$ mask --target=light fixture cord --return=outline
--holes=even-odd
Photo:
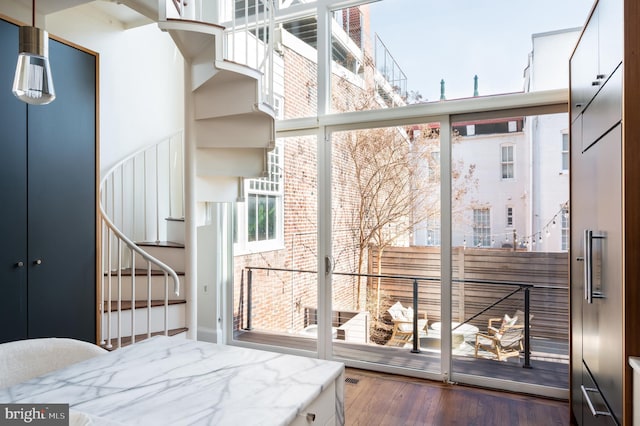
[[[35,7],[35,0],[32,0],[32,26],[35,27],[35,14],[36,16]]]

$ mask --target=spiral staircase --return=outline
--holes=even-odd
[[[155,21],[160,29],[169,33],[184,58],[185,130],[131,155],[112,168],[101,180],[102,252],[101,314],[102,344],[110,350],[158,334],[182,334],[195,339],[195,320],[196,288],[188,270],[190,252],[185,234],[194,218],[185,204],[212,201],[232,201],[237,194],[238,182],[245,178],[263,176],[267,161],[267,153],[275,147],[275,112],[273,108],[273,64],[270,59],[272,47],[258,36],[273,33],[272,0],[256,0],[250,16],[248,7],[236,26],[237,10],[232,13],[230,28],[198,20],[195,12],[197,3],[172,0],[157,0],[157,10],[146,0],[122,0],[124,4]]]

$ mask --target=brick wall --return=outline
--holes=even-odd
[[[305,308],[317,308],[317,201],[318,193],[317,170],[317,143],[325,143],[311,136],[286,138],[284,142],[284,236],[283,247],[276,250],[238,256],[234,260],[234,316],[236,329],[247,327],[247,267],[254,267],[310,271],[302,272],[252,270],[252,329],[274,332],[299,332],[304,326]],[[333,254],[336,272],[358,273],[358,258],[362,256],[362,273],[367,273],[368,252],[358,253],[357,210],[359,195],[354,186],[355,178],[352,158],[346,151],[349,133],[332,134],[332,175]],[[285,92],[284,97],[284,118],[316,116],[317,112],[317,64],[287,46],[283,46]],[[335,76],[332,80],[332,109],[342,111],[381,108],[375,98],[373,87],[373,72],[370,63],[363,74],[364,79],[352,81]],[[354,311],[366,306],[366,280],[339,274],[333,276],[333,310],[338,311]],[[350,12],[351,23],[360,26],[360,16]],[[362,24],[368,27],[368,13],[364,12]]]
[[[317,144],[315,136],[285,138],[284,146],[284,245],[282,249],[234,257],[234,308],[235,328],[247,327],[247,266],[255,267],[317,271]],[[317,273],[253,270],[252,275],[252,329],[281,332],[300,331],[304,326],[304,307],[317,307]],[[341,139],[336,136],[333,146],[334,200],[334,253],[337,271],[355,272],[358,254],[355,248],[352,214],[357,197],[350,185],[353,180],[353,171],[349,166],[351,159],[340,152],[342,148]],[[286,47],[284,51],[285,75],[285,118],[315,115],[317,102],[316,77],[316,64]],[[353,277],[336,276],[333,283],[334,309],[343,310],[354,310],[356,306],[357,279]],[[353,98],[353,94],[358,88],[336,83],[334,90],[337,99]],[[364,262],[365,272],[367,261],[365,256]],[[363,290],[366,281],[362,281]]]

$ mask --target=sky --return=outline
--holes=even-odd
[[[445,79],[445,94],[447,99],[473,96],[474,75],[478,75],[480,95],[515,92],[523,91],[523,75],[531,48],[531,34],[583,26],[594,0],[384,0],[370,5],[372,33],[377,33],[407,77],[407,90],[419,92],[425,101],[436,101],[440,99],[440,80]]]

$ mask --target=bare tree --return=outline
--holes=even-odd
[[[440,148],[439,125],[422,124],[409,126],[395,126],[334,133],[332,137],[335,161],[334,172],[334,192],[339,198],[334,210],[334,229],[349,229],[355,249],[353,261],[356,271],[354,298],[356,310],[360,310],[363,301],[365,282],[362,278],[369,259],[369,247],[378,247],[377,267],[378,273],[382,272],[382,255],[385,249],[394,245],[411,245],[413,232],[440,218],[440,167],[439,156]],[[338,78],[334,83],[334,110],[357,111],[385,108],[385,99],[375,87],[365,88],[357,87],[346,80]],[[474,166],[457,163],[452,166],[453,197],[458,200],[468,191],[474,180]],[[375,318],[379,318],[380,300],[380,278],[377,278]]]

